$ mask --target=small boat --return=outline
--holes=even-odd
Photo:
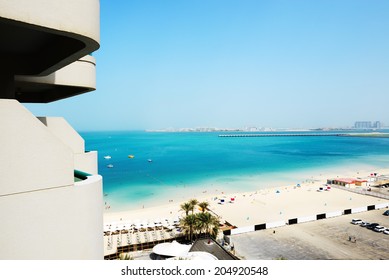
[[[105,156],[104,155],[104,159],[111,159],[111,156],[109,155]]]
[[[128,158],[134,158],[134,155],[128,155]]]
[[[152,160],[153,159],[148,159],[148,163],[149,161],[151,164]]]
[[[115,167],[111,164],[108,164],[107,167],[108,168],[112,168]]]

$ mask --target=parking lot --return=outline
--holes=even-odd
[[[236,235],[232,236],[237,255],[243,259],[253,260],[256,259],[279,259],[302,260],[322,259],[323,260],[333,259],[344,260],[372,260],[389,259],[389,235],[373,231],[359,225],[350,224],[352,219],[360,219],[371,223],[375,222],[387,228],[389,227],[389,216],[381,215],[388,209],[381,209],[322,220],[300,224]]]

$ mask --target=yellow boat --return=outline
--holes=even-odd
[[[128,155],[128,158],[134,158],[134,155]]]

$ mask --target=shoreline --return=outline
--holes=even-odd
[[[242,180],[223,183],[223,182],[206,185],[201,184],[204,188],[197,187],[187,189],[195,192],[172,192],[175,188],[173,187],[169,198],[165,197],[150,201],[150,205],[134,208],[121,211],[104,211],[104,224],[131,222],[135,220],[142,220],[171,219],[182,216],[183,212],[179,210],[182,203],[192,198],[196,198],[199,202],[206,201],[210,203],[210,209],[229,222],[238,226],[244,226],[255,221],[246,213],[261,211],[255,219],[263,222],[262,216],[278,218],[274,213],[280,213],[279,218],[289,213],[305,213],[299,206],[305,203],[308,213],[315,214],[319,209],[318,204],[325,205],[328,210],[331,206],[336,208],[339,203],[347,203],[344,193],[354,203],[371,203],[378,200],[370,197],[339,190],[334,190],[322,202],[319,198],[312,197],[316,190],[330,178],[345,177],[365,177],[374,172],[381,174],[389,174],[389,169],[380,168],[371,165],[357,164],[352,166],[336,166],[329,168],[315,168],[309,171],[309,176],[305,176],[304,180],[290,182],[293,178],[301,177],[303,174],[294,172],[283,173],[284,177],[280,176],[269,178],[258,182],[258,176],[251,176]],[[215,199],[223,196],[227,198],[234,197],[238,200],[232,205],[219,205]],[[275,210],[278,206],[276,199],[279,203],[288,204],[289,210]],[[277,199],[281,196],[274,196],[277,190],[281,191],[283,199]],[[339,197],[343,192],[343,202],[334,196],[335,192]],[[316,202],[310,204],[306,202],[312,199]],[[296,189],[296,184],[300,184],[300,188]],[[307,170],[303,170],[304,174],[308,175]],[[238,188],[231,187],[227,185],[234,185]],[[239,192],[239,186],[244,186],[249,188],[241,187]],[[246,216],[246,222],[242,217]]]

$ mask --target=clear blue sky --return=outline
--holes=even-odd
[[[165,0],[161,1],[141,0],[101,0],[101,48],[93,54],[97,60],[97,90],[74,98],[43,105],[26,105],[35,115],[63,116],[78,130],[151,129],[207,126],[216,127],[239,127],[250,126],[283,128],[350,126],[357,120],[380,120],[389,125],[388,104],[389,100],[389,1],[333,0],[298,1],[222,0]]]

